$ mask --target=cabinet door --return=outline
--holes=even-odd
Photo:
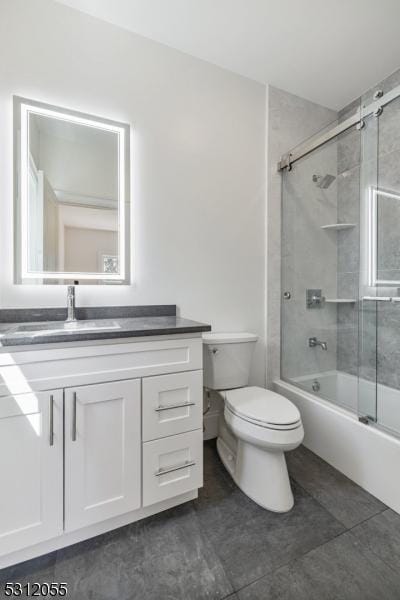
[[[63,394],[61,390],[47,392],[22,394],[0,398],[0,555],[4,555],[62,534],[63,522]]]
[[[202,370],[195,371],[145,378],[142,383],[143,399],[142,405],[143,423],[143,442],[202,428],[202,411],[203,401]]]
[[[78,387],[65,391],[65,529],[69,531],[95,523],[140,508],[141,486],[140,470],[141,458],[141,441],[140,380],[131,380]]]

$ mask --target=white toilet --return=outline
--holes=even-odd
[[[204,384],[207,389],[218,391],[224,402],[224,415],[220,418],[217,447],[220,458],[236,483],[244,493],[261,506],[274,512],[285,512],[291,509],[294,502],[289,479],[284,452],[296,448],[303,440],[304,432],[299,411],[295,405],[282,395],[259,387],[248,386],[248,382],[252,355],[257,338],[255,334],[241,333],[203,333],[204,367]]]

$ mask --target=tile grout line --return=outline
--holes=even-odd
[[[392,510],[390,508],[386,506],[386,507],[379,511],[373,515],[364,519],[358,523],[347,529],[350,532],[357,527],[376,517],[384,512],[388,510]]]
[[[317,544],[315,547],[311,548],[306,552],[300,556],[299,556],[277,566],[270,571],[259,577],[258,577],[253,581],[235,590],[235,593],[238,593],[269,575],[271,575],[280,569],[290,565],[302,559],[312,552],[330,543],[334,540],[350,532],[347,529],[336,535],[330,539],[320,544]]]
[[[345,529],[331,538],[311,548],[301,555],[286,562],[281,563],[245,585],[236,589],[235,585],[231,578],[226,571],[220,557],[217,549],[212,541],[210,541],[226,576],[234,591],[231,595],[233,595],[248,587],[267,576],[273,574],[277,570],[294,562],[302,558],[311,552],[328,543],[348,532],[347,527]],[[300,488],[320,506],[324,510],[329,513],[331,517],[344,527],[346,527],[339,521],[328,511],[306,490],[302,486],[298,484]],[[223,600],[227,599],[231,596],[227,595]]]
[[[215,545],[211,538],[208,538],[209,543],[210,543],[221,567],[222,571],[224,574],[233,591],[226,596],[225,596],[220,600],[228,600],[231,596],[235,596],[236,592],[235,586],[230,576],[227,572]],[[200,519],[195,508],[194,507],[195,517],[198,523],[199,530],[201,531],[202,535],[206,535],[206,533],[203,529]]]
[[[305,557],[312,552],[322,547],[345,534],[350,533],[358,526],[372,519],[381,514],[387,510],[391,510],[387,506],[386,508],[362,521],[358,524],[351,527],[334,536],[330,539],[312,548],[300,556],[293,559],[274,568],[270,571],[252,581],[244,586],[235,590],[235,593],[238,593],[269,575],[271,575],[278,570],[300,560]],[[397,574],[399,573],[389,565],[384,559],[379,556],[372,550],[375,556]],[[352,538],[356,539],[353,533]]]
[[[339,523],[344,527],[345,527],[346,531],[349,531],[361,524],[378,515],[381,514],[387,510],[391,510],[388,506],[384,505],[384,507],[368,517],[367,517],[358,523],[349,527],[333,514],[330,509],[324,506],[318,498],[317,498],[302,485],[292,476],[292,478],[301,489],[312,498],[313,498],[316,503],[322,508],[326,511]]]
[[[200,533],[202,537],[205,536],[208,542],[212,548],[217,559],[222,572],[224,575],[232,590],[228,595],[222,597],[220,600],[227,600],[231,597],[235,597],[236,591],[233,582],[226,571],[218,552],[217,551],[213,541],[209,538],[204,530],[200,519],[196,509],[194,506],[194,499],[190,503],[192,506],[194,513],[195,520],[197,521],[197,525]]]
[[[305,488],[293,477],[293,479],[300,488],[309,496],[324,510],[329,513],[330,516],[341,525],[345,528],[345,531],[349,531],[350,528],[349,528],[339,519],[327,508],[310,492]],[[333,539],[338,536],[333,536],[335,537],[331,539]]]
[[[397,570],[391,565],[381,556],[378,555],[375,551],[374,547],[370,546],[368,546],[372,553],[392,571],[397,575],[399,574],[399,571]],[[356,541],[358,541],[356,536],[354,535],[353,531],[357,526],[367,522],[368,521],[377,516],[382,514],[388,510],[393,510],[389,508],[391,507],[385,507],[387,508],[383,510],[368,519],[366,519],[357,525],[348,530],[349,532]]]
[[[325,541],[311,548],[301,555],[293,559],[278,565],[252,581],[241,587],[237,588],[225,569],[218,552],[213,542],[211,542],[212,545],[227,579],[234,590],[232,594],[226,596],[221,600],[228,600],[230,596],[233,596],[253,584],[267,576],[272,575],[275,571],[301,559],[310,553],[340,537],[346,533],[351,532],[351,530],[384,512],[390,508],[386,506],[374,514],[356,524],[349,527],[338,518],[326,507],[310,492],[292,475],[289,476],[303,492],[305,494],[311,498],[321,509],[325,511],[340,525],[344,528],[344,530]],[[351,537],[355,537],[353,533]]]
[[[334,520],[344,527],[345,530],[335,535],[330,539],[312,548],[302,555],[282,564],[277,566],[251,582],[240,588],[234,590],[237,593],[255,583],[270,574],[272,574],[277,570],[294,562],[306,556],[311,552],[329,543],[360,525],[389,509],[386,507],[355,525],[349,528],[341,521],[327,508],[310,492],[301,485],[294,476],[291,476],[293,480],[300,487],[302,491],[310,497],[324,510],[329,513]],[[233,582],[228,578],[232,585],[234,586]]]
[[[345,529],[328,540],[316,545],[300,556],[293,559],[285,563],[278,565],[255,579],[244,586],[240,587],[237,590],[233,581],[226,571],[220,557],[217,549],[212,541],[210,540],[216,554],[227,579],[232,587],[233,591],[233,595],[258,581],[264,577],[273,573],[278,569],[290,564],[295,561],[305,556],[310,552],[332,541],[341,535],[348,532],[349,529],[318,501],[317,499],[292,477],[292,478],[305,494],[311,498],[325,511],[340,525],[345,528]],[[224,598],[229,598],[229,595]],[[198,518],[197,514],[195,518]]]

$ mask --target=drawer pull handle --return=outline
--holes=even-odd
[[[174,405],[164,406],[159,406],[154,409],[157,412],[174,409],[179,408],[187,407],[195,405],[195,402],[188,402],[179,404]]]
[[[77,438],[77,395],[75,391],[73,394],[73,406],[72,427],[72,433],[71,438],[72,436],[72,441],[75,442]]]
[[[50,395],[49,402],[49,445],[52,446],[54,445],[54,399],[53,395]]]
[[[154,475],[157,477],[176,471],[189,467],[193,466],[197,463],[194,461],[186,461],[185,463],[174,467],[164,468],[160,468]]]

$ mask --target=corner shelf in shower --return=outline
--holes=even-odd
[[[335,303],[339,304],[344,303],[356,303],[356,299],[342,298],[326,298],[325,302],[328,303]]]
[[[333,223],[335,224],[330,224],[321,226],[321,229],[328,230],[338,231],[343,230],[354,228],[356,225],[355,223]]]

